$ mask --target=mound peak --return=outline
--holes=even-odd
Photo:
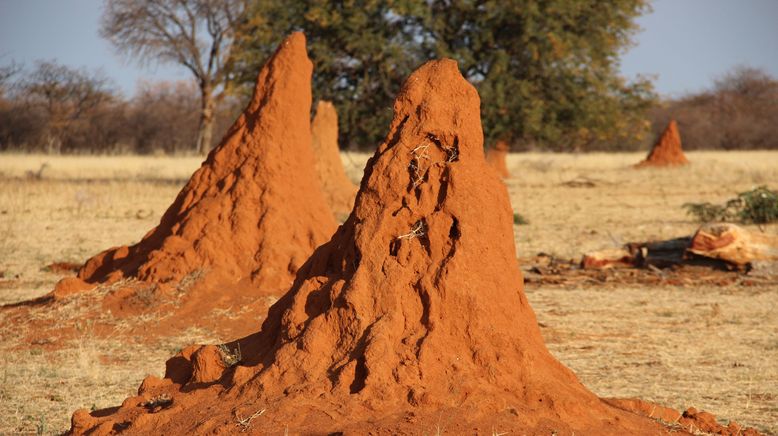
[[[671,120],[668,125],[652,148],[645,160],[636,165],[637,167],[654,166],[678,166],[688,164],[689,162],[683,153],[681,139],[676,120]]]
[[[88,260],[78,273],[79,278],[88,282],[112,282],[125,277],[134,277],[143,281],[159,283],[178,282],[188,275],[200,272],[219,276],[224,282],[248,282],[256,289],[279,292],[288,289],[296,272],[316,247],[328,239],[336,225],[315,175],[310,129],[311,86],[312,62],[307,58],[304,34],[296,33],[286,39],[259,73],[252,99],[218,146],[213,149],[162,217],[160,224],[135,245],[112,248]]]
[[[543,343],[536,319],[523,292],[523,281],[515,256],[511,210],[505,186],[484,160],[478,93],[460,74],[454,60],[428,61],[408,78],[396,99],[390,132],[369,162],[352,213],[327,244],[319,247],[300,271],[291,290],[273,306],[259,333],[222,347],[226,350],[240,350],[241,361],[217,374],[225,361],[208,347],[190,347],[168,362],[165,380],[146,378],[138,394],[110,413],[79,411],[73,416],[74,433],[124,426],[134,432],[203,433],[234,427],[236,419],[263,410],[261,422],[249,430],[266,433],[285,427],[298,433],[363,433],[368,429],[389,434],[426,432],[445,419],[446,430],[455,434],[514,429],[526,434],[575,433],[598,434],[657,434],[660,424],[604,402],[583,387],[572,373],[552,357]],[[149,400],[165,397],[172,406],[149,411]]]
[[[329,206],[336,215],[346,216],[352,210],[357,189],[345,173],[340,156],[338,142],[338,121],[336,109],[330,101],[318,101],[315,114],[311,126],[312,138],[318,176]]]

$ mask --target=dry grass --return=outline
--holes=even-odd
[[[183,347],[193,343],[207,343],[219,340],[195,329],[182,336],[167,339],[153,347],[130,343],[125,339],[94,339],[87,330],[82,337],[69,343],[64,349],[52,350],[45,347],[33,345],[18,349],[9,347],[18,344],[21,338],[3,337],[3,359],[0,364],[0,434],[59,434],[68,429],[70,414],[79,408],[98,409],[118,405],[127,397],[136,395],[140,381],[146,376],[151,374],[160,377],[164,374],[164,362]]]
[[[778,321],[776,315],[776,289],[713,288],[635,287],[612,290],[588,289],[528,289],[528,296],[536,312],[550,350],[575,372],[585,385],[601,396],[614,397],[638,397],[681,409],[692,406],[709,411],[724,419],[730,419],[776,433],[778,416]]]
[[[530,224],[520,227],[517,241],[520,254],[531,255],[544,251],[563,257],[576,257],[585,251],[619,245],[625,242],[669,238],[688,235],[696,229],[697,224],[688,217],[682,207],[684,203],[701,201],[722,202],[738,193],[762,184],[778,185],[778,152],[691,152],[686,154],[692,163],[688,167],[669,169],[633,169],[630,165],[642,159],[643,155],[634,153],[618,154],[558,155],[535,154],[510,156],[508,166],[514,177],[507,182],[514,210],[526,217]],[[569,187],[564,184],[575,179],[591,181],[595,187]],[[771,227],[774,233],[778,227]]]
[[[0,293],[0,305],[37,296],[49,289],[60,277],[42,270],[49,263],[64,261],[77,263],[109,247],[138,240],[159,221],[160,216],[175,197],[182,184],[200,164],[200,158],[83,157],[27,155],[0,155],[0,270],[7,279],[14,279],[14,294]],[[37,171],[42,163],[48,163],[41,180],[26,178],[26,171]]]
[[[21,177],[26,177],[29,172],[38,172],[42,166],[46,166],[42,173],[43,179],[54,180],[135,180],[139,181],[160,180],[172,181],[187,180],[200,165],[203,159],[197,156],[176,157],[164,156],[59,156],[35,154],[13,154],[5,153],[0,155],[0,177],[6,178]]]
[[[603,396],[640,396],[680,408],[692,406],[778,434],[778,284],[759,288],[711,288],[645,287],[564,289],[551,287],[527,288],[528,296],[536,311],[550,349],[593,390]],[[525,257],[542,251],[564,257],[578,257],[585,250],[602,248],[630,241],[687,235],[696,227],[680,206],[691,201],[719,202],[759,184],[778,186],[778,152],[695,152],[687,154],[693,165],[685,168],[633,170],[630,165],[642,159],[642,154],[553,155],[536,153],[509,156],[508,166],[515,177],[506,181],[515,211],[527,218],[530,224],[515,227],[518,250]],[[0,303],[14,302],[48,293],[60,276],[40,269],[55,261],[78,262],[109,246],[134,242],[155,225],[188,176],[199,166],[199,158],[129,157],[71,157],[0,155],[0,273]],[[88,330],[61,350],[22,343],[22,338],[8,335],[0,311],[0,434],[23,432],[60,432],[68,428],[70,415],[76,408],[113,406],[135,391],[145,374],[162,374],[164,360],[185,344],[204,341],[219,342],[206,331],[194,331],[182,337],[168,338],[153,348],[123,341],[93,338]],[[350,177],[357,183],[369,154],[345,153],[341,156]],[[46,162],[41,180],[26,178],[27,171],[36,171]],[[767,226],[767,231],[777,233],[778,226]]]

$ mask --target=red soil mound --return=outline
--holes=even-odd
[[[689,163],[684,154],[682,148],[681,140],[676,121],[672,119],[667,127],[649,153],[645,160],[636,165],[636,167],[657,166],[675,166],[684,165]]]
[[[498,141],[486,150],[486,161],[497,173],[500,177],[505,178],[510,177],[506,162],[506,158],[509,151],[509,147],[507,143],[503,141]]]
[[[347,216],[353,207],[357,189],[345,173],[340,156],[338,144],[338,124],[337,113],[333,104],[327,101],[320,101],[317,105],[315,114],[311,127],[316,166],[320,182],[329,205],[335,214],[341,216]]]
[[[304,434],[350,433],[403,434],[433,432],[436,426],[452,434],[515,431],[519,434],[656,434],[664,428],[660,423],[606,403],[587,390],[545,347],[534,314],[527,301],[514,251],[512,217],[506,188],[485,163],[477,91],[461,76],[454,60],[430,61],[409,77],[394,104],[395,117],[385,141],[370,160],[352,213],[328,243],[319,247],[299,273],[291,290],[271,310],[259,333],[220,347],[189,347],[167,362],[166,379],[146,378],[137,396],[126,400],[119,408],[93,412],[81,410],[73,414],[72,433],[104,434],[119,428],[142,434],[229,433],[240,430],[262,433],[289,431]]]
[[[125,277],[133,277],[148,282],[163,283],[178,282],[192,274],[217,275],[221,282],[250,283],[253,289],[269,292],[285,291],[291,285],[294,275],[317,246],[327,241],[337,227],[315,176],[310,129],[311,85],[312,64],[306,55],[304,34],[298,33],[287,38],[260,72],[252,100],[221,142],[193,175],[161,219],[160,224],[135,245],[112,248],[88,260],[77,276],[88,282],[112,282]]]

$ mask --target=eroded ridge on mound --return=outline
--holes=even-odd
[[[150,282],[163,283],[179,281],[186,276],[200,271],[218,275],[226,281],[249,281],[257,289],[277,292],[287,290],[296,272],[318,245],[327,241],[337,226],[328,208],[316,176],[311,145],[310,121],[312,63],[307,57],[303,33],[297,33],[286,39],[259,73],[252,100],[222,140],[193,175],[163,216],[159,225],[151,231],[136,245],[112,248],[88,260],[78,273],[79,278],[89,282],[112,282],[124,277],[133,277]]]
[[[521,430],[521,434],[658,434],[661,424],[602,401],[580,384],[574,375],[548,353],[523,290],[523,283],[514,252],[512,216],[506,188],[484,160],[478,95],[450,59],[427,63],[408,78],[395,102],[391,131],[369,162],[352,213],[328,243],[317,249],[300,271],[291,290],[273,306],[259,333],[227,345],[218,354],[212,346],[187,348],[167,363],[166,380],[146,378],[137,396],[126,400],[118,410],[92,413],[82,410],[73,416],[73,432],[110,429],[118,425],[139,432],[185,433],[228,432],[259,411],[263,413],[243,429],[259,433],[288,429],[294,433],[364,433],[366,429],[389,434],[426,432],[442,426],[451,434]],[[150,409],[148,403],[156,398],[166,398],[170,406]],[[227,356],[241,355],[238,362],[226,366]]]
[[[311,125],[314,152],[318,176],[329,206],[337,216],[347,216],[352,209],[357,190],[357,188],[346,175],[340,156],[338,142],[338,121],[336,109],[332,103],[327,101],[318,101],[316,108],[316,112]]]
[[[511,176],[507,166],[507,156],[510,149],[509,145],[505,141],[499,140],[491,146],[486,149],[486,161],[497,173],[501,178],[508,178]]]
[[[684,165],[689,163],[682,149],[681,139],[676,121],[672,119],[649,153],[645,160],[636,165],[636,167],[657,166],[677,166]]]

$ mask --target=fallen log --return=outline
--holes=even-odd
[[[580,266],[585,269],[636,268],[666,268],[678,265],[695,265],[718,269],[727,269],[750,270],[756,266],[765,271],[778,270],[778,236],[749,230],[733,224],[723,223],[702,225],[692,237],[677,238],[663,241],[633,242],[617,248],[608,248],[583,254]]]
[[[665,268],[682,263],[685,259],[685,252],[692,238],[686,237],[663,241],[633,242],[617,248],[608,248],[591,252],[584,254],[580,266],[585,269],[603,269],[627,267],[646,267]]]
[[[624,267],[636,267],[634,254],[628,249],[628,245],[623,247],[608,248],[587,253],[584,254],[581,261],[581,268],[586,269],[604,269]]]
[[[630,249],[636,253],[635,258],[635,266],[640,267],[646,267],[665,268],[684,263],[686,259],[685,252],[690,243],[690,237],[683,237],[662,241],[654,241],[635,244],[627,244]]]
[[[740,268],[749,266],[758,261],[778,262],[778,236],[761,232],[751,231],[733,224],[723,223],[703,225],[694,235],[687,251],[695,255],[721,260]]]

